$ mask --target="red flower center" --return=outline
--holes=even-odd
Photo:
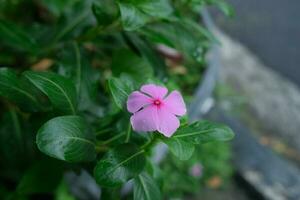
[[[155,103],[153,104],[157,106],[161,105],[161,101],[157,99],[156,100],[155,99],[153,103]]]

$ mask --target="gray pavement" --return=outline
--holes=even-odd
[[[219,14],[215,15],[215,19],[219,27],[227,33],[233,38],[236,39],[246,46],[259,57],[266,66],[270,67],[300,86],[300,0],[226,0],[235,8],[236,16],[230,20]]]

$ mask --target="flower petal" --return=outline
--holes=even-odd
[[[181,93],[177,91],[172,91],[164,100],[164,104],[170,112],[176,115],[181,116],[185,114],[186,114],[186,106],[183,99]]]
[[[137,112],[130,118],[131,124],[134,130],[140,132],[154,131],[157,130],[158,121],[157,108],[156,106],[150,105]]]
[[[171,137],[180,125],[180,123],[176,116],[172,113],[165,107],[164,106],[159,109],[158,110],[158,131],[167,137]]]
[[[160,86],[152,84],[146,84],[148,85],[144,85],[141,87],[141,91],[153,97],[154,98],[156,98],[163,99],[168,92],[167,88]]]
[[[127,102],[127,110],[132,113],[136,112],[142,108],[142,107],[151,103],[151,98],[145,95],[140,92],[136,91],[133,91],[129,96]]]

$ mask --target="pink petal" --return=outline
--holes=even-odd
[[[153,97],[154,98],[156,98],[163,99],[164,97],[168,92],[167,88],[160,86],[152,84],[146,84],[148,85],[144,85],[141,87],[141,91]]]
[[[170,112],[176,115],[181,116],[185,114],[186,114],[186,107],[183,99],[181,94],[177,91],[172,91],[164,100],[164,104]]]
[[[140,92],[136,91],[135,91],[129,95],[127,102],[127,109],[129,112],[133,113],[141,109],[142,107],[151,103],[151,98],[145,95]]]
[[[176,116],[167,109],[166,107],[162,106],[162,107],[158,109],[158,131],[167,137],[171,137],[180,125],[180,123]]]
[[[140,132],[144,132],[153,131],[157,130],[158,118],[157,107],[152,105],[150,105],[137,112],[130,118],[131,124],[134,130]]]

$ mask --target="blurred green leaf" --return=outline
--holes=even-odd
[[[117,6],[114,1],[108,0],[102,0],[95,2],[92,6],[92,10],[96,18],[99,25],[102,26],[106,26],[112,23],[117,18],[118,12]]]
[[[183,140],[177,139],[179,138],[175,138],[171,137],[173,138],[165,138],[164,137],[163,142],[168,145],[170,151],[177,157],[181,160],[187,160],[192,156],[195,149],[195,146],[192,144]]]
[[[38,100],[28,89],[28,88],[23,87],[25,86],[23,82],[18,78],[14,70],[7,68],[0,68],[0,96],[4,97],[13,102],[17,104],[20,108],[21,109],[27,111],[38,111],[41,106]]]
[[[23,73],[23,74],[28,80],[38,88],[46,95],[47,95],[49,99],[55,108],[59,111],[65,114],[75,114],[76,112],[77,100],[77,96],[75,86],[72,81],[64,77],[51,72],[39,72],[27,71]]]
[[[147,174],[148,173],[143,172],[134,179],[134,200],[160,200],[162,199],[160,190],[153,178]]]
[[[24,30],[12,22],[8,22],[7,20],[1,20],[0,18],[0,41],[1,41],[9,46],[14,47],[14,48],[28,52],[34,53],[37,51],[38,47],[33,37],[31,36]]]
[[[223,0],[218,0],[216,1],[215,2],[215,3],[219,8],[225,15],[230,17],[234,16],[235,13],[233,7],[229,4]]]
[[[130,31],[135,30],[141,27],[155,18],[167,18],[172,12],[172,8],[169,3],[168,0],[146,0],[142,1],[136,0],[124,0],[126,1],[119,0],[118,3],[120,9],[121,17],[122,22],[125,30]]]
[[[125,49],[124,49],[117,51],[114,55],[112,60],[112,64],[111,68],[112,68],[113,75],[117,77],[124,73],[131,76],[134,80],[138,82],[142,82],[149,78],[153,77],[153,70],[149,63],[144,59],[138,56],[129,50]]]
[[[17,191],[19,194],[26,195],[32,194],[49,193],[53,192],[55,190],[61,179],[63,174],[63,168],[61,164],[61,163],[48,159],[50,160],[45,160],[39,161],[36,163],[25,172],[20,182],[17,187]]]
[[[55,200],[76,200],[75,197],[72,196],[68,190],[68,188],[64,181],[62,181],[58,187],[56,192],[55,195]]]
[[[63,116],[54,118],[45,123],[39,130],[36,139],[37,145],[40,151],[52,157],[65,161],[74,162],[91,161],[95,159],[96,155],[94,141],[94,137],[89,131],[87,125],[81,117],[77,116]]]
[[[94,170],[94,176],[98,184],[105,187],[114,187],[119,186],[124,183],[138,175],[143,169],[145,165],[145,160],[144,151],[139,149],[135,144],[126,143],[118,146],[115,148],[107,152],[101,160],[97,164]]]
[[[137,48],[144,59],[145,60],[147,60],[152,67],[154,72],[155,72],[156,77],[163,79],[166,75],[166,71],[167,67],[164,60],[154,48],[147,40],[143,38],[138,36],[137,34],[131,33],[126,33],[125,35],[128,39],[133,44],[135,48]]]
[[[186,126],[184,126],[179,128],[171,138],[172,139],[177,139],[182,140],[195,144],[200,144],[209,142],[220,141],[226,141],[231,140],[234,136],[234,134],[230,128],[224,125],[212,122],[206,121],[198,121]]]

